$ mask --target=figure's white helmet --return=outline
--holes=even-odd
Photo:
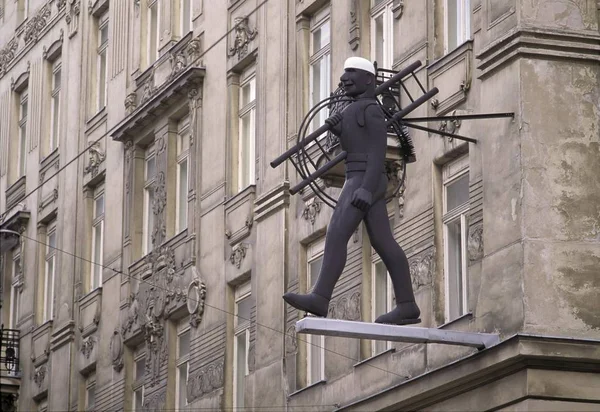
[[[344,65],[344,69],[353,68],[363,70],[368,72],[376,76],[375,68],[372,62],[366,59],[361,57],[357,57],[353,56],[346,59]]]

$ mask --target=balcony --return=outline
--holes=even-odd
[[[3,411],[12,411],[16,410],[20,382],[21,372],[19,365],[19,355],[20,349],[19,345],[20,337],[20,331],[13,329],[5,329],[3,324],[0,329],[0,403]]]

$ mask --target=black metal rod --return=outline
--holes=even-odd
[[[301,142],[289,149],[277,158],[270,163],[272,168],[276,168],[288,158],[292,155],[296,153],[301,147],[306,145],[319,137],[320,135],[329,130],[329,126],[326,122],[309,135]]]
[[[437,94],[439,91],[437,87],[434,87],[433,89],[418,98],[413,102],[397,113],[393,116],[393,120],[396,121],[402,120],[402,118],[413,111],[418,107]]]
[[[330,161],[310,175],[304,180],[297,185],[290,189],[290,194],[294,195],[308,185],[313,182],[318,178],[345,159],[347,156],[347,151],[343,151],[335,157]]]
[[[426,93],[426,91],[422,84],[416,76],[414,72],[413,71],[412,76],[416,82],[419,86],[423,93]]]
[[[405,126],[419,130],[426,131],[432,133],[433,133],[444,136],[455,138],[459,140],[463,140],[472,143],[476,144],[477,140],[463,136],[439,130],[431,129],[426,127],[414,125],[413,124],[403,123]]]
[[[511,113],[498,113],[476,114],[459,115],[451,116],[423,117],[409,118],[403,119],[403,122],[428,122],[433,121],[456,120],[483,119],[500,118],[514,118],[514,112]]]
[[[417,61],[412,64],[408,66],[404,69],[394,75],[375,89],[375,95],[379,95],[389,88],[394,84],[398,82],[403,78],[410,74],[415,70],[422,65],[421,61]]]

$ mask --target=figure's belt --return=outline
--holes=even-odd
[[[345,160],[345,169],[346,173],[349,172],[363,172],[367,170],[367,166],[368,154],[358,153],[348,153],[348,154]],[[385,173],[385,167],[382,171],[382,173]]]

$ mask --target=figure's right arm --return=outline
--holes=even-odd
[[[342,129],[342,121],[343,115],[340,111],[332,116],[325,120],[325,121],[329,126],[329,130],[335,135],[339,137],[341,135]]]

